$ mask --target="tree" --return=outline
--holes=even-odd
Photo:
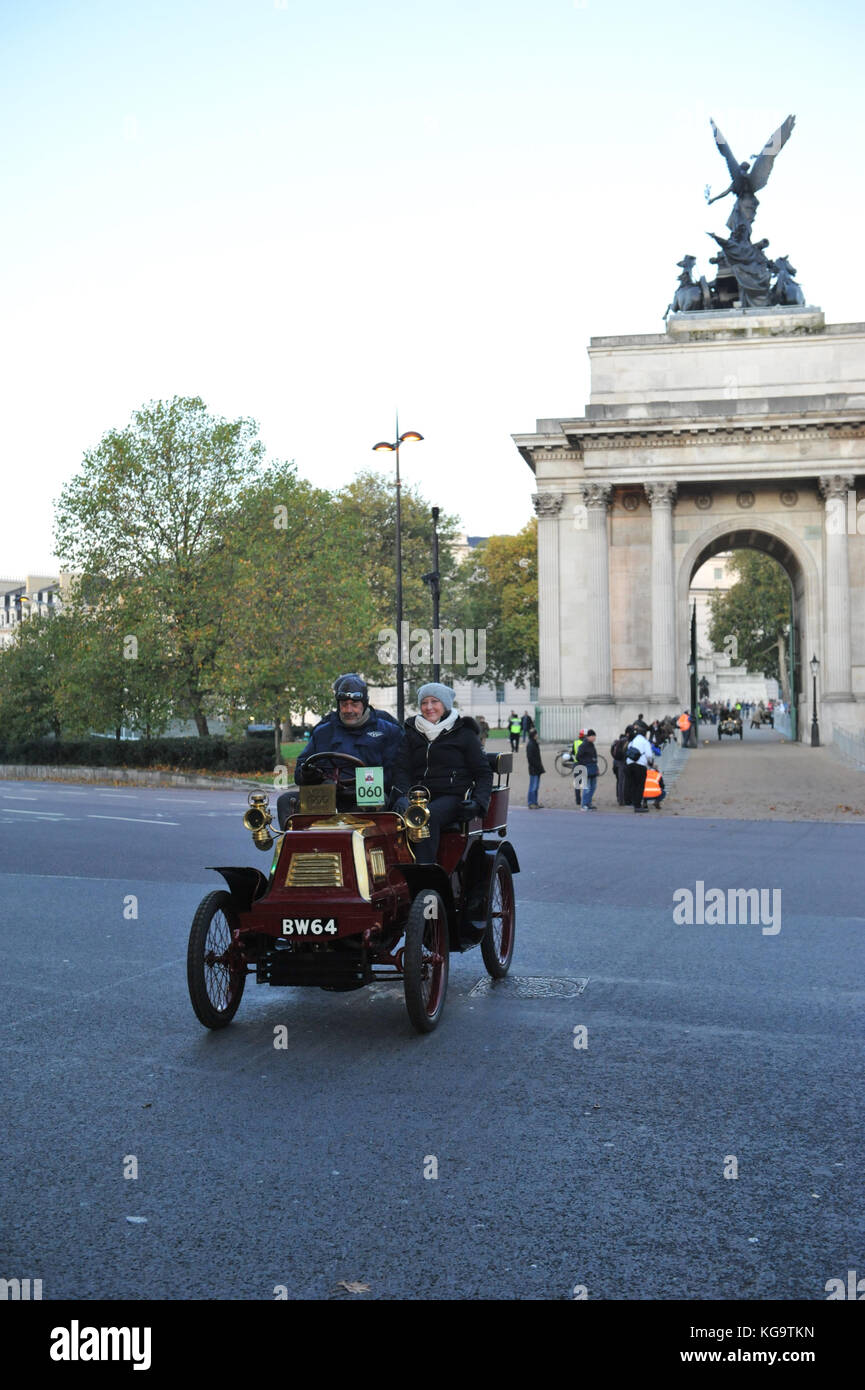
[[[151,738],[163,732],[171,718],[173,703],[168,659],[164,649],[159,616],[147,610],[135,589],[127,591],[123,604],[102,602],[92,607],[73,595],[68,598],[62,613],[56,618],[58,655],[56,693],[57,710],[65,733],[72,736],[113,731],[118,740],[125,728]]]
[[[231,614],[217,666],[217,682],[234,710],[262,716],[274,722],[277,759],[283,718],[291,712],[331,708],[333,679],[342,671],[361,668],[373,652],[374,603],[357,558],[364,539],[356,513],[335,506],[330,494],[296,478],[292,465],[279,465],[243,491],[230,522],[232,572],[229,588]]]
[[[789,578],[779,563],[764,553],[751,550],[739,550],[732,553],[728,566],[739,578],[727,591],[720,590],[711,595],[709,600],[710,622],[708,636],[714,650],[727,650],[731,636],[735,639],[736,662],[745,666],[747,670],[779,681],[784,700],[789,702],[790,694],[787,649],[790,631],[791,593]]]
[[[518,534],[493,536],[477,546],[460,567],[456,606],[462,626],[482,630],[486,636],[486,669],[470,677],[477,683],[515,681],[522,684],[537,684],[539,676],[537,554],[537,523],[533,517]]]
[[[15,742],[60,734],[61,726],[56,696],[58,657],[58,618],[40,615],[36,615],[19,623],[13,643],[0,651],[0,731],[4,740]]]
[[[97,447],[85,454],[80,473],[65,486],[57,508],[55,549],[65,566],[80,576],[83,592],[101,585],[105,608],[125,604],[158,620],[160,641],[178,713],[192,715],[201,735],[208,734],[207,715],[215,696],[214,675],[228,616],[224,595],[230,568],[227,557],[226,517],[232,513],[243,490],[260,471],[264,453],[254,421],[241,419],[231,422],[209,415],[201,399],[175,397],[169,402],[153,402],[136,412],[126,430],[108,432]]]
[[[388,644],[381,634],[396,628],[396,481],[372,471],[363,471],[335,497],[336,513],[355,528],[361,540],[355,557],[358,576],[368,589],[373,609],[373,624],[368,647],[361,665],[361,671],[372,684],[386,685],[395,683],[395,664],[379,656]],[[432,633],[432,599],[423,576],[432,572],[432,522],[430,506],[416,489],[401,485],[403,620],[410,635],[413,628]],[[450,547],[459,532],[459,518],[442,514],[438,520],[440,582],[444,598],[443,611],[457,567]],[[424,665],[420,671],[414,670],[412,679],[428,680],[429,667]]]

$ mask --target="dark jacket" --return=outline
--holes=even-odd
[[[595,742],[585,738],[580,744],[576,757],[576,762],[581,765],[597,768],[597,760],[598,756]]]
[[[526,750],[528,769],[530,775],[543,775],[545,771],[542,763],[540,747],[537,739],[529,737],[526,746]]]
[[[316,726],[296,762],[295,775],[312,754],[324,752],[342,752],[358,758],[367,766],[383,766],[385,770],[385,788],[389,790],[394,762],[404,741],[403,732],[396,720],[388,714],[370,707],[368,721],[360,727],[350,728],[342,724],[337,711],[332,712]]]
[[[413,785],[421,784],[429,788],[431,799],[449,795],[462,796],[474,784],[473,798],[484,811],[488,808],[492,788],[493,774],[481,745],[475,720],[459,716],[452,728],[440,734],[431,742],[416,728],[413,717],[405,722],[405,737],[392,769],[392,784],[395,791],[406,796]]]

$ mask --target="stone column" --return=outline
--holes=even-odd
[[[820,681],[823,699],[852,701],[850,622],[850,599],[848,553],[848,492],[854,485],[854,475],[822,475],[819,479],[820,491],[825,501],[825,586],[824,590],[825,616],[824,663]]]
[[[585,704],[613,704],[611,654],[609,569],[607,514],[613,484],[592,482],[580,484],[587,515],[588,545],[587,599],[588,639],[588,692]]]
[[[560,631],[561,624],[560,591],[559,517],[563,503],[563,493],[544,492],[535,494],[532,500],[538,519],[538,599],[540,695],[543,700],[561,701],[561,686]]]
[[[672,508],[676,493],[676,483],[660,479],[643,485],[650,503],[652,520],[651,579],[652,653],[652,700],[669,708],[677,702],[676,657],[676,607],[674,569]]]

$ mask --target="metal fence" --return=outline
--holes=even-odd
[[[842,729],[835,726],[833,730],[833,740],[842,758],[859,768],[865,770],[865,734]]]
[[[571,742],[577,735],[582,725],[583,706],[545,706],[537,705],[535,718],[539,739],[545,742]]]
[[[792,721],[791,714],[789,711],[782,713],[775,710],[773,716],[773,726],[775,731],[790,740],[793,740]]]

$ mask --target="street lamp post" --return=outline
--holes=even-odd
[[[697,722],[696,712],[697,706],[696,677],[697,665],[696,634],[696,603],[694,603],[691,614],[690,637],[690,659],[688,665],[690,680],[690,712],[692,724],[688,743],[699,748],[696,726]]]
[[[817,714],[816,689],[816,681],[820,664],[815,654],[811,656],[810,666],[812,674],[812,711],[811,734],[811,747],[820,747],[820,738]]]
[[[404,680],[402,630],[402,614],[403,610],[402,591],[401,518],[401,485],[399,459],[400,445],[409,440],[421,441],[424,437],[416,431],[408,431],[399,435],[398,414],[396,420],[396,439],[394,443],[380,442],[373,446],[373,451],[390,451],[395,453],[396,461],[396,620],[397,642],[397,719],[401,726],[404,719]]]
[[[433,527],[433,570],[422,578],[429,585],[432,599],[433,615],[433,653],[432,680],[439,683],[441,679],[441,641],[439,628],[440,618],[439,608],[440,590],[439,553],[437,524],[440,513],[439,507],[432,507],[431,512]]]

